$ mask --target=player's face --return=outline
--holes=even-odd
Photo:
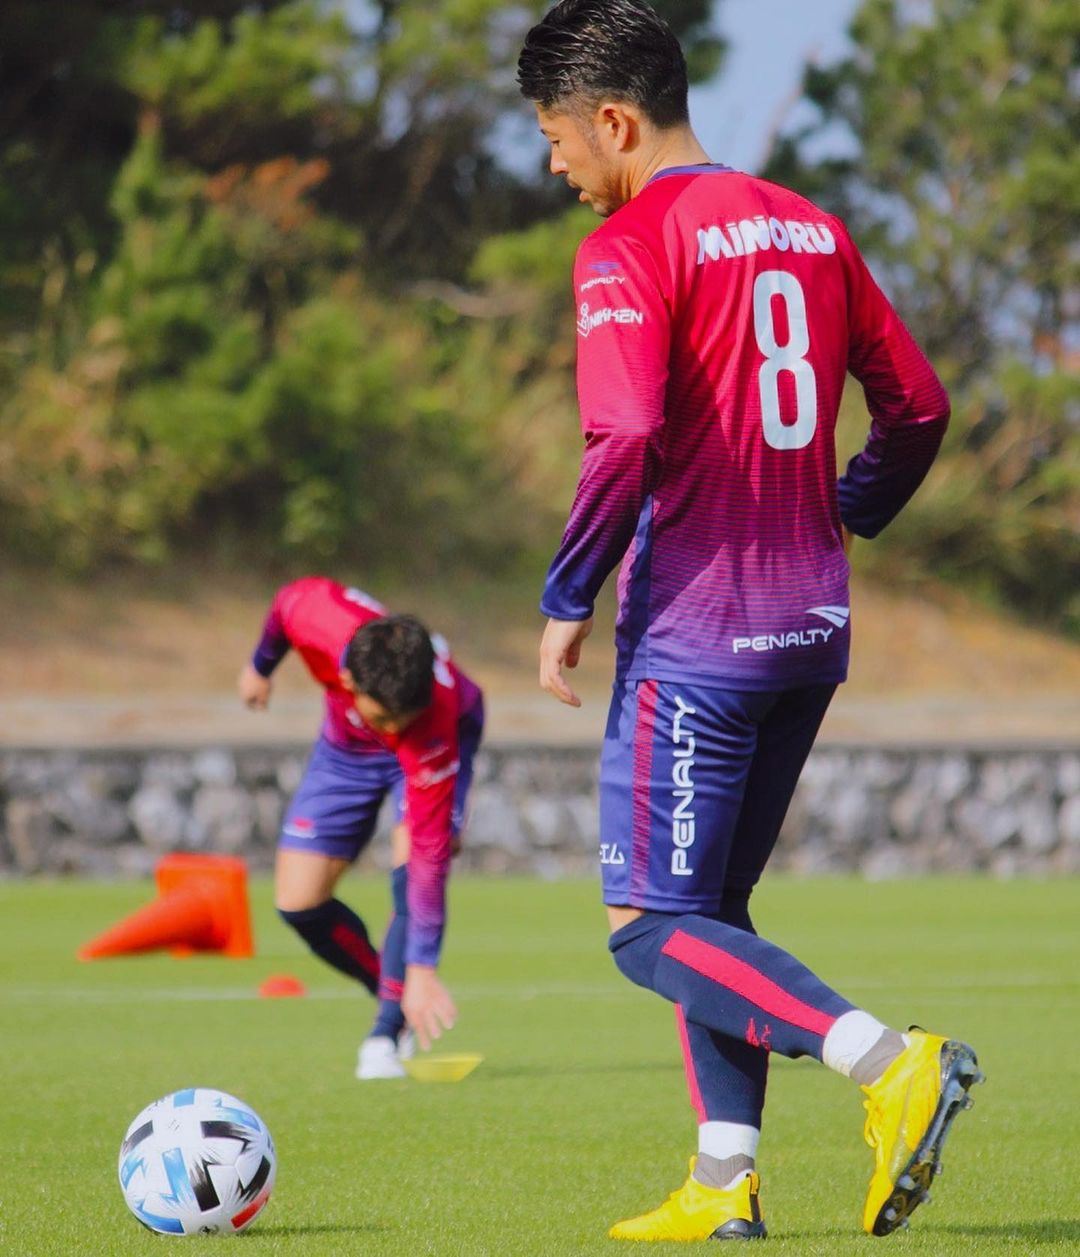
[[[603,129],[591,120],[580,120],[576,115],[546,110],[536,105],[540,128],[551,148],[549,168],[552,174],[565,177],[568,186],[579,193],[579,201],[590,206],[601,217],[608,217],[625,202],[613,159],[605,150]]]
[[[401,734],[418,716],[420,711],[408,711],[401,713],[393,713],[369,696],[353,690],[354,703],[358,713],[366,724],[377,733],[392,734]]]

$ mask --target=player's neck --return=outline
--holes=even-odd
[[[632,174],[631,185],[631,196],[637,196],[650,180],[660,171],[674,167],[709,164],[711,159],[698,140],[689,125],[654,132],[654,142],[642,153],[642,160]]]

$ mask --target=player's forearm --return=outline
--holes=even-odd
[[[864,450],[851,461],[838,486],[841,520],[850,532],[865,538],[873,538],[896,517],[920,486],[935,459],[947,426],[947,416],[912,427],[888,430],[871,435]]]
[[[407,965],[419,965],[434,968],[439,962],[446,919],[446,884],[449,872],[449,854],[446,858],[435,863],[410,857],[407,882],[408,920],[406,935],[405,960]]]
[[[947,392],[922,350],[860,262],[861,294],[856,303],[860,321],[850,349],[848,368],[863,386],[872,423],[866,446],[850,463],[838,486],[841,520],[851,532],[863,537],[875,537],[903,508],[924,479],[939,450],[951,412]]]
[[[591,617],[595,600],[605,580],[626,553],[639,526],[648,499],[658,460],[657,440],[654,432],[645,431],[626,434],[604,433],[591,437],[585,453],[577,491],[562,543],[550,567],[541,602],[541,611],[551,619],[581,621]]]
[[[262,677],[269,677],[290,649],[290,645],[277,610],[273,607],[265,620],[259,641],[251,657],[252,666]]]

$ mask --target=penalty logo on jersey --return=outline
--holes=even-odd
[[[833,627],[828,628],[818,627],[735,637],[732,641],[732,652],[736,654],[748,650],[760,653],[793,648],[823,645],[829,641],[835,631],[846,627],[851,612],[848,607],[836,605],[824,605],[808,609],[804,614],[820,617]]]
[[[838,628],[846,627],[851,611],[846,606],[824,605],[808,609],[807,614],[821,617]]]

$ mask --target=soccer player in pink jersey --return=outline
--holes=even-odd
[[[950,1125],[980,1075],[970,1046],[915,1029],[903,1035],[854,1005],[753,929],[747,903],[774,845],[795,784],[849,656],[849,602],[845,531],[872,538],[905,506],[934,459],[948,420],[948,398],[929,364],[875,282],[841,222],[794,192],[712,162],[688,124],[686,64],[675,36],[643,0],[562,0],[530,31],[519,60],[519,82],[551,147],[550,168],[605,220],[580,246],[573,275],[578,337],[578,391],[585,448],[577,494],[540,605],[549,618],[540,647],[540,684],[565,704],[580,705],[562,672],[577,665],[601,584],[620,561],[616,684],[601,756],[600,855],[612,954],[624,975],[673,1002],[700,1134],[688,1181],[659,1208],[611,1228],[613,1239],[759,1238],[765,1234],[755,1162],[770,1052],[815,1058],[862,1085],[875,1164],[862,1216],[866,1231],[888,1235],[925,1197]],[[872,421],[865,446],[838,480],[833,429],[847,372],[862,384]]]
[[[400,1056],[409,1050],[407,1026],[426,1048],[457,1018],[452,998],[436,974],[446,916],[446,884],[483,726],[481,690],[452,663],[444,642],[411,616],[392,616],[368,594],[315,576],[286,585],[275,595],[258,645],[237,681],[242,699],[251,708],[265,708],[271,695],[271,674],[291,647],[326,691],[324,725],[283,823],[275,867],[275,896],[279,914],[323,960],[380,997],[375,1024],[358,1051],[357,1076],[363,1080],[404,1076]],[[361,919],[333,894],[341,876],[371,839],[381,804],[389,793],[396,804],[398,822],[393,834],[393,915],[379,956]]]

